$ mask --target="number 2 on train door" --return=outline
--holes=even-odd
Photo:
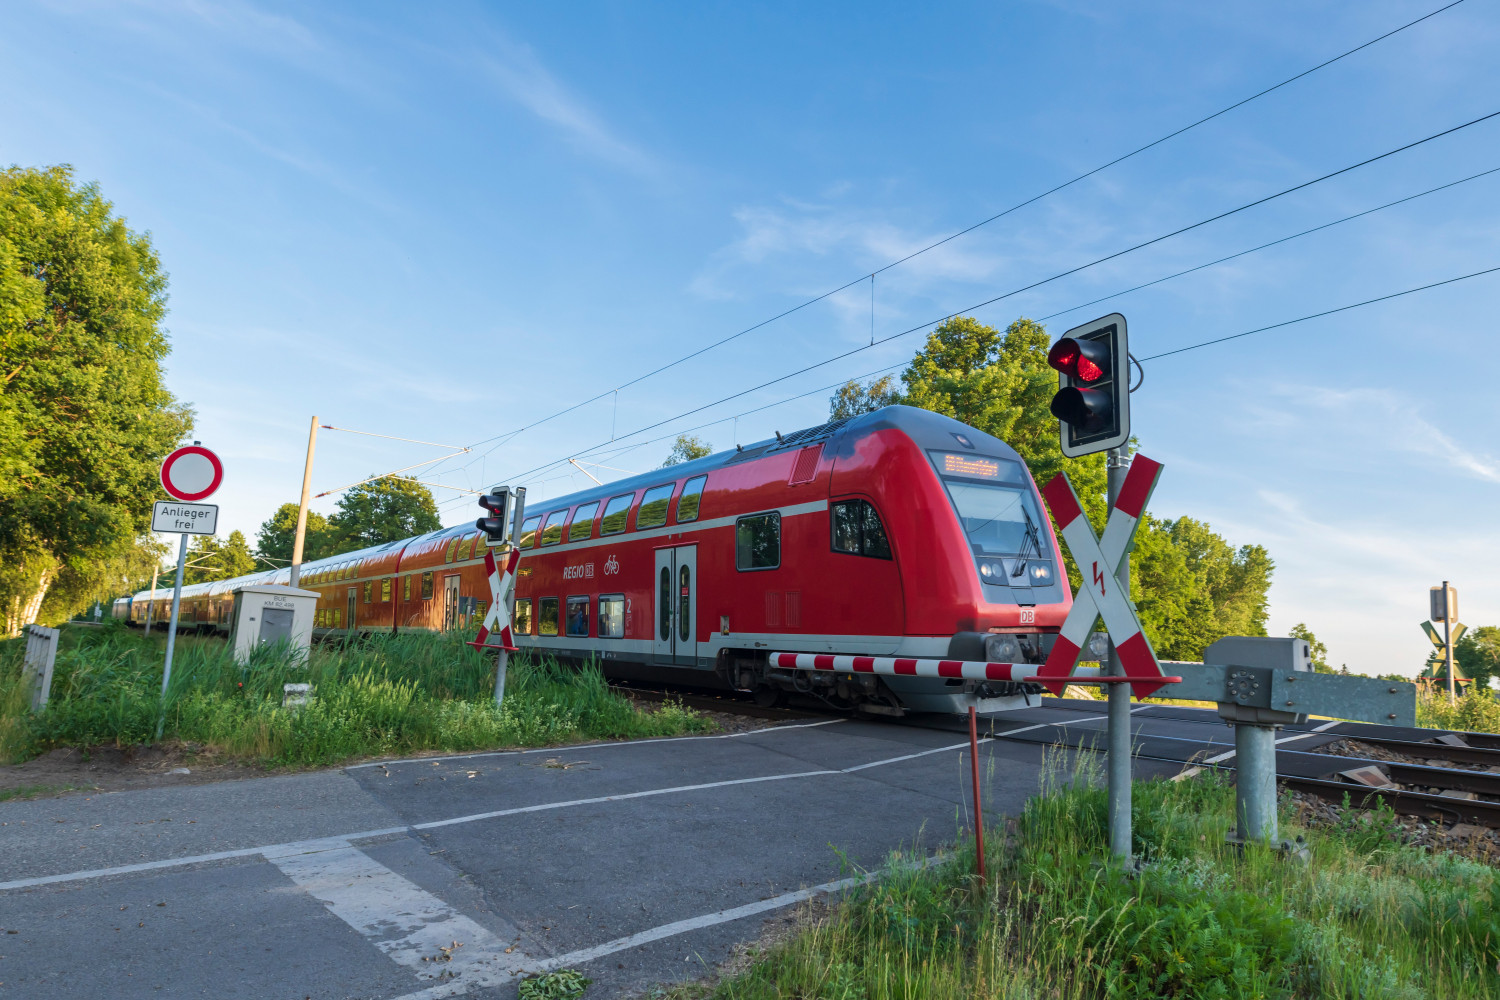
[[[656,549],[654,589],[654,658],[656,663],[695,666],[697,661],[696,638],[696,545]]]

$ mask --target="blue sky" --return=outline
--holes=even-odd
[[[1403,3],[1087,3],[755,5],[268,4],[187,2],[10,4],[0,42],[0,163],[73,165],[154,241],[171,275],[169,385],[198,412],[196,436],[226,459],[221,525],[248,532],[299,489],[307,421],[464,446],[516,429],[818,295],[1442,5]],[[1264,543],[1276,561],[1271,631],[1307,621],[1340,662],[1362,672],[1415,669],[1425,656],[1426,588],[1450,578],[1469,624],[1499,624],[1500,458],[1491,371],[1499,274],[1149,363],[1132,407],[1142,451],[1166,464],[1154,510],[1203,518],[1235,544]],[[876,278],[872,329],[881,338],[1500,108],[1500,5],[1472,0]],[[1500,165],[1499,118],[975,312],[986,323],[1045,317],[1053,333],[1114,309],[1128,316],[1134,353],[1141,357],[1500,264],[1499,173],[1140,291],[1075,310],[1073,306]],[[902,363],[923,339],[910,334],[683,420],[674,415],[870,342],[872,292],[868,281],[576,412],[422,473],[465,489],[500,482],[644,425],[667,424],[588,457],[601,479],[659,466],[676,431],[720,419],[697,433],[719,448],[822,422],[830,383]],[[323,431],[315,492],[442,454],[429,447]],[[531,476],[533,498],[571,491],[588,481],[570,465]],[[447,524],[476,516],[471,496],[438,490]]]

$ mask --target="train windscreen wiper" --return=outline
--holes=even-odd
[[[1038,531],[1023,502],[1021,508],[1026,527],[1022,548],[1018,554],[1016,564],[1011,573],[1012,578],[1021,576],[1029,566],[1029,561],[1026,556],[1026,543],[1029,542],[1034,550],[1038,559],[1042,556]]]

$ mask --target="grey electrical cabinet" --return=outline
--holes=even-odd
[[[310,646],[314,618],[318,596],[317,592],[281,586],[245,586],[233,590],[234,605],[231,621],[230,643],[236,659],[242,663],[247,661],[254,649],[264,645],[286,644],[305,658]]]

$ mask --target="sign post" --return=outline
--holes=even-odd
[[[497,486],[479,500],[481,506],[496,517],[477,519],[475,527],[485,532],[487,546],[485,564],[491,591],[491,601],[472,647],[482,651],[489,647],[488,639],[493,633],[499,636],[494,695],[495,706],[499,707],[503,701],[509,653],[516,650],[511,625],[514,615],[515,587],[522,537],[526,489],[520,486],[513,491]],[[508,536],[504,522],[504,512],[507,504],[513,507]]]
[[[160,475],[161,486],[178,502],[158,501],[153,506],[152,531],[168,533],[175,532],[181,534],[169,624],[161,693],[161,707],[156,734],[158,740],[163,736],[166,702],[177,631],[189,535],[215,534],[218,506],[198,502],[213,494],[222,482],[223,468],[216,454],[195,442],[192,446],[179,447],[164,460]]]
[[[1430,588],[1430,608],[1432,621],[1443,622],[1443,640],[1442,647],[1447,677],[1447,684],[1450,701],[1456,700],[1456,687],[1453,645],[1457,638],[1452,628],[1457,622],[1457,606],[1456,589],[1450,586],[1448,581],[1443,581],[1441,587]]]

